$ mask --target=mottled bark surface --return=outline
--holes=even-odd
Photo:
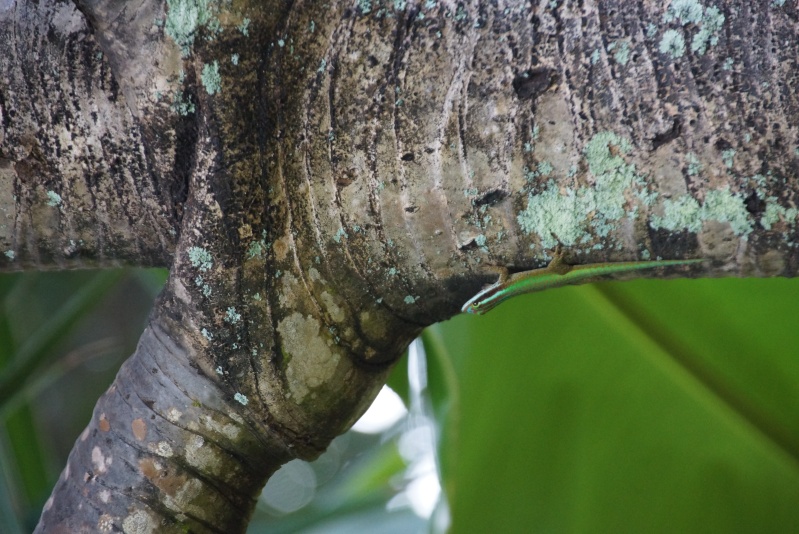
[[[491,266],[537,268],[560,243],[574,262],[693,257],[707,258],[706,265],[673,272],[685,275],[795,275],[799,125],[796,4],[772,2],[554,2],[501,4],[433,2],[272,3],[177,0],[166,2],[54,2],[29,3],[0,0],[0,188],[2,269],[117,263],[171,265],[171,276],[137,352],[121,371],[77,445],[38,526],[40,531],[158,531],[235,532],[243,529],[259,488],[276,468],[290,457],[314,458],[364,411],[407,343],[426,325],[449,317],[494,274]]]

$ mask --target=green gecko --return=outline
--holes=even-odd
[[[553,259],[546,267],[508,275],[507,269],[500,268],[500,276],[497,282],[481,291],[464,304],[461,311],[476,314],[484,314],[507,299],[518,295],[567,285],[593,277],[630,271],[696,263],[706,261],[702,259],[686,259],[618,262],[571,265],[565,262],[560,251],[556,251]]]

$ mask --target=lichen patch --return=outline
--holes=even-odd
[[[175,424],[180,418],[183,415],[181,411],[174,407],[170,407],[167,411],[166,416],[169,421]]]
[[[332,350],[322,333],[320,323],[311,316],[304,317],[299,312],[295,312],[280,322],[277,329],[280,336],[283,348],[289,357],[285,373],[288,381],[290,392],[297,402],[301,402],[311,389],[319,386],[329,380],[333,375],[338,365],[340,356]]]
[[[160,456],[168,458],[173,456],[174,452],[169,443],[161,441],[157,443],[148,443],[148,449],[149,451]]]
[[[203,437],[198,435],[193,435],[188,441],[186,448],[185,457],[188,463],[193,466],[198,468],[203,471],[210,471],[215,472],[219,460],[213,451],[211,447],[205,446],[205,441]]]
[[[289,308],[295,307],[296,297],[298,284],[297,280],[293,275],[286,273],[281,278],[282,282],[282,286],[279,293],[279,299],[280,305]]]
[[[209,513],[209,510],[200,507],[191,503],[201,494],[203,488],[200,480],[196,479],[190,479],[183,483],[178,489],[173,496],[167,496],[164,500],[164,504],[169,508],[176,511],[187,512],[199,518],[210,519],[206,517]]]
[[[316,268],[312,267],[308,270],[308,277],[310,281],[315,282],[319,282],[323,284],[323,285],[327,285],[319,272]]]
[[[213,419],[211,416],[203,415],[200,420],[205,428],[215,433],[223,435],[231,440],[235,440],[238,435],[239,435],[240,431],[239,427],[231,423],[222,423]]]
[[[101,474],[106,472],[108,468],[112,463],[113,458],[110,456],[104,456],[99,446],[95,446],[92,450],[91,457],[92,464],[96,473]]]
[[[324,304],[326,309],[333,321],[337,322],[341,322],[345,320],[345,315],[343,310],[337,304],[333,295],[326,291],[321,294],[321,299]]]
[[[97,527],[98,532],[105,533],[113,532],[114,524],[114,517],[107,514],[103,514],[98,518]]]
[[[290,249],[289,240],[287,236],[279,239],[275,240],[273,247],[275,253],[275,257],[277,261],[283,261],[285,260]]]
[[[143,510],[135,510],[126,517],[123,521],[122,527],[125,534],[154,534],[157,530],[157,521],[146,512]]]

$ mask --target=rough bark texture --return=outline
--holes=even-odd
[[[3,219],[0,229],[0,261],[3,269],[97,267],[123,264],[169,266],[176,241],[177,218],[182,186],[171,168],[155,168],[152,151],[164,148],[144,140],[143,122],[135,120],[106,57],[82,14],[70,2],[11,2],[0,3],[0,74],[0,213]],[[157,135],[168,137],[173,118]]]
[[[530,3],[378,2],[324,3],[153,1],[130,6],[124,1],[31,4],[0,0],[0,205],[9,219],[0,230],[1,266],[73,266],[89,261],[171,265],[170,277],[142,343],[98,406],[42,516],[38,531],[240,532],[262,483],[287,458],[314,458],[364,411],[402,350],[424,325],[451,317],[499,265],[520,269],[540,266],[558,243],[578,262],[701,256],[709,262],[682,275],[795,275],[799,129],[797,5],[777,2],[548,2]]]

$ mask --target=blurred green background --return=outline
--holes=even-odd
[[[799,532],[799,321],[796,317],[799,280],[722,279],[625,282],[563,288],[517,298],[482,317],[461,316],[426,330],[423,349],[400,363],[389,382],[403,402],[391,394],[370,417],[383,423],[363,425],[337,439],[316,463],[291,462],[267,484],[249,532],[349,533],[482,532]],[[77,435],[88,421],[95,400],[107,388],[123,359],[132,352],[166,272],[159,269],[29,274],[0,275],[0,533],[29,533]],[[438,502],[439,479],[447,498]]]

